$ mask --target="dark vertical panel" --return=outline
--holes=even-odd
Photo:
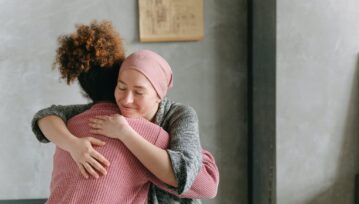
[[[252,120],[251,124],[252,152],[252,184],[251,201],[255,204],[272,204],[276,203],[276,156],[275,152],[276,130],[276,110],[275,106],[276,70],[276,0],[269,0],[265,1],[253,0],[251,8],[251,19],[252,45],[251,50],[252,54],[251,58],[252,100]]]
[[[355,185],[354,198],[355,196],[354,204],[358,204],[359,202],[359,175],[358,173],[355,177]]]
[[[248,180],[248,204],[252,204],[253,202],[252,196],[253,192],[253,89],[253,74],[252,69],[253,71],[252,61],[253,51],[252,47],[253,33],[253,22],[252,18],[253,12],[253,0],[247,0],[247,9],[248,13],[247,18],[247,60],[248,64],[247,75],[248,84],[247,85],[247,104],[248,110],[247,108],[248,126],[248,164],[247,168]]]

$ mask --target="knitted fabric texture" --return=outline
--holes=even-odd
[[[118,140],[98,135],[93,135],[89,134],[88,119],[98,115],[109,115],[117,113],[119,111],[116,105],[107,103],[94,104],[91,109],[70,119],[67,124],[70,132],[78,137],[86,137],[91,136],[106,142],[106,145],[94,148],[101,154],[110,161],[111,165],[107,169],[107,176],[102,176],[98,179],[93,178],[85,179],[81,174],[76,164],[73,160],[69,153],[57,148],[54,156],[53,171],[51,185],[51,193],[47,203],[61,203],[92,204],[117,203],[121,204],[132,203],[147,203],[147,199],[150,183],[151,174],[131,152]],[[161,148],[166,148],[169,140],[169,136],[162,128],[143,119],[127,119],[132,128],[150,142]]]
[[[198,175],[193,172],[188,164],[200,162],[197,157],[191,157],[185,160],[183,156],[176,157],[179,154],[172,154],[175,152],[167,150],[171,157],[171,161],[175,171],[179,173],[184,173],[185,176],[177,176],[177,181],[179,186],[187,186],[180,196],[173,189],[171,190],[159,180],[150,174],[149,177],[156,186],[151,185],[149,203],[201,203],[197,198],[202,198],[206,199],[215,197],[217,193],[219,181],[219,172],[213,157],[208,151],[203,150],[201,154],[203,158],[201,167],[199,171]],[[190,130],[195,130],[194,134],[198,134],[196,128],[191,127],[196,123],[196,118],[193,120],[187,120],[187,125],[183,128],[179,128],[178,123],[169,122],[168,118],[183,118],[187,119],[194,113],[192,109],[175,103],[165,98],[161,103],[159,110],[156,116],[155,123],[160,125],[164,128],[171,132],[171,140],[177,142],[171,144],[171,148],[181,147],[186,149],[186,155],[190,155],[194,150],[201,147],[195,146],[196,142],[176,143],[185,140],[180,138],[187,138]],[[42,142],[49,142],[39,128],[37,123],[39,119],[51,115],[56,115],[66,121],[78,114],[82,113],[94,105],[92,104],[84,105],[72,105],[68,106],[54,105],[39,111],[34,116],[32,123],[32,129],[38,140]],[[111,115],[118,110],[115,104],[111,105],[101,105],[103,109],[110,108]],[[81,174],[77,167],[73,169],[73,173]],[[64,194],[66,194],[67,185],[62,187],[55,187],[63,189]],[[192,174],[197,175],[192,182],[190,182]],[[109,141],[117,141],[109,139],[104,147],[108,146]],[[64,156],[69,157],[65,152],[61,152]],[[106,137],[99,137],[102,141]],[[70,164],[74,163],[70,157]],[[122,154],[120,149],[117,154]],[[67,166],[59,167],[60,168],[67,168]],[[84,188],[78,185],[77,188]],[[121,196],[120,193],[115,196]],[[74,191],[70,187],[69,190]],[[172,138],[177,136],[177,139]],[[175,195],[170,195],[169,192]],[[172,131],[179,129],[179,131]],[[56,151],[63,151],[59,149]],[[111,163],[111,167],[114,165]],[[56,163],[54,166],[58,166]]]

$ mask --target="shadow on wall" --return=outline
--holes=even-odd
[[[353,85],[351,91],[351,97],[348,105],[346,121],[345,121],[345,128],[343,134],[344,138],[339,159],[338,167],[337,171],[336,180],[333,185],[310,200],[307,204],[330,204],[345,203],[347,204],[354,203],[354,197],[355,175],[359,173],[359,104],[359,54],[357,60],[357,64],[353,80]]]

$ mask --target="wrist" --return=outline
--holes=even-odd
[[[122,134],[119,135],[118,138],[120,140],[124,143],[126,143],[129,138],[133,137],[133,135],[137,133],[136,131],[131,128],[127,128],[129,129],[127,131],[123,131]]]
[[[65,139],[62,145],[63,146],[59,148],[61,148],[67,152],[71,152],[72,148],[73,150],[73,145],[77,142],[78,138],[72,135],[69,136],[65,138],[68,138],[66,139]]]

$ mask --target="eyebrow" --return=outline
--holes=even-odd
[[[143,86],[137,85],[133,86],[138,89],[147,89]],[[126,83],[120,80],[118,80],[118,82],[123,84],[128,85]]]

